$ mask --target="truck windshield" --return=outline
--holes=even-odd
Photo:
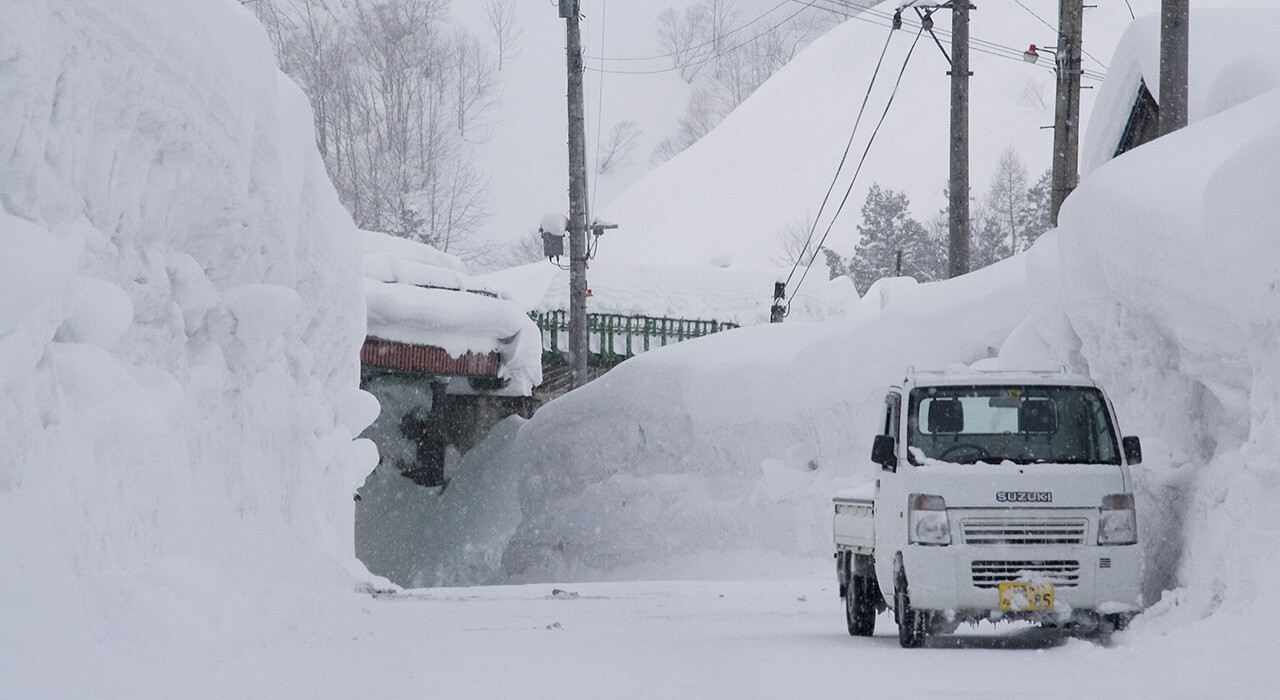
[[[1014,462],[1021,464],[1047,463],[1064,464],[1120,464],[1120,452],[1105,401],[1100,391],[1092,387],[1049,386],[947,386],[914,389],[910,394],[907,443],[911,462],[920,465],[925,458],[961,464]]]

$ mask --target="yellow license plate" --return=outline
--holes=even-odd
[[[999,586],[1000,609],[1010,611],[1035,611],[1052,610],[1054,606],[1054,592],[1052,583],[1022,582],[1001,582]]]

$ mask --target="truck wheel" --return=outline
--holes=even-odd
[[[927,629],[928,617],[927,613],[912,609],[904,580],[901,585],[895,587],[895,611],[898,622],[900,646],[904,648],[919,648],[923,645],[927,636]]]
[[[849,634],[853,636],[873,636],[876,618],[876,606],[873,595],[874,580],[869,577],[854,575],[848,584],[845,599],[846,622]]]
[[[1122,631],[1126,629],[1133,616],[1131,613],[1118,613],[1103,616],[1103,623],[1110,628],[1111,631]]]

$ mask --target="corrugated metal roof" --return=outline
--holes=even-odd
[[[371,336],[367,338],[361,350],[361,366],[391,370],[420,372],[441,376],[498,377],[501,356],[496,352],[481,354],[468,352],[459,357],[454,357],[441,348],[432,346],[416,345],[385,340]]]

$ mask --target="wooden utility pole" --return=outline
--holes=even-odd
[[[1188,120],[1189,7],[1189,0],[1163,0],[1161,15],[1160,68],[1158,135],[1163,136],[1185,126]]]
[[[587,254],[587,202],[583,82],[584,69],[579,21],[579,0],[559,0],[560,16],[566,20],[566,47],[568,82],[568,127],[569,179],[570,291],[569,337],[570,388],[575,389],[587,383],[587,361],[588,349],[586,304],[587,294],[586,270]]]
[[[951,4],[953,13],[951,72],[951,131],[949,197],[949,278],[968,273],[970,264],[969,187],[969,110],[968,103],[969,63],[969,0],[954,0]]]
[[[1057,90],[1056,94],[1051,196],[1051,222],[1057,226],[1060,207],[1065,199],[1075,187],[1078,181],[1079,124],[1082,59],[1083,0],[1060,0],[1059,17],[1059,38],[1056,53]]]

